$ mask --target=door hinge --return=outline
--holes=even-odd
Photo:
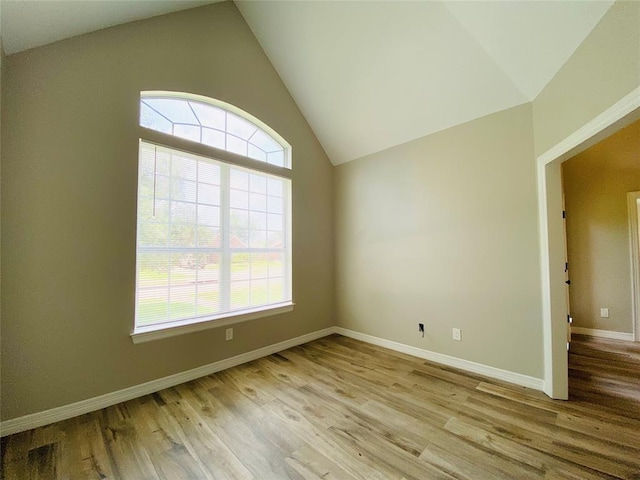
[[[568,270],[568,262],[565,262],[565,272],[569,271]]]
[[[566,219],[566,211],[563,210],[562,214],[562,218],[565,219]]]

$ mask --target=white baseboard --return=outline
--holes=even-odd
[[[585,328],[572,326],[570,331],[574,334],[578,334],[610,339],[628,341],[634,341],[634,337],[633,333],[628,333],[612,331],[595,329]]]
[[[341,335],[349,337],[396,351],[444,365],[508,382],[518,385],[542,391],[544,387],[544,381],[541,379],[485,365],[451,356],[422,349],[362,333],[340,327],[335,327],[335,332]]]
[[[414,347],[340,327],[331,327],[313,332],[226,359],[138,385],[59,407],[0,422],[0,437],[43,426],[104,408],[168,388],[291,348],[335,333],[441,364],[538,390],[543,390],[543,380],[454,357]]]
[[[335,327],[331,327],[313,332],[226,359],[179,373],[131,387],[74,403],[0,422],[0,436],[5,436],[67,419],[104,408],[109,406],[168,388],[208,375],[300,345],[325,336],[335,333]]]

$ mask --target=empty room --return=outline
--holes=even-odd
[[[152,0],[38,1],[0,0],[0,462],[2,479],[577,479],[640,478],[640,7],[640,1],[252,1]]]

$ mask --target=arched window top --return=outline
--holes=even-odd
[[[280,167],[291,168],[291,148],[287,142],[272,129],[258,119],[231,104],[210,98],[186,93],[154,91],[147,91],[140,94],[140,126],[224,150]]]

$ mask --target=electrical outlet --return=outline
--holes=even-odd
[[[452,332],[452,336],[453,340],[460,341],[461,341],[461,329],[457,328],[453,328]]]
[[[227,328],[225,334],[226,332],[226,341],[234,339],[233,338],[233,328]]]
[[[609,308],[601,308],[600,311],[601,318],[609,318]]]

